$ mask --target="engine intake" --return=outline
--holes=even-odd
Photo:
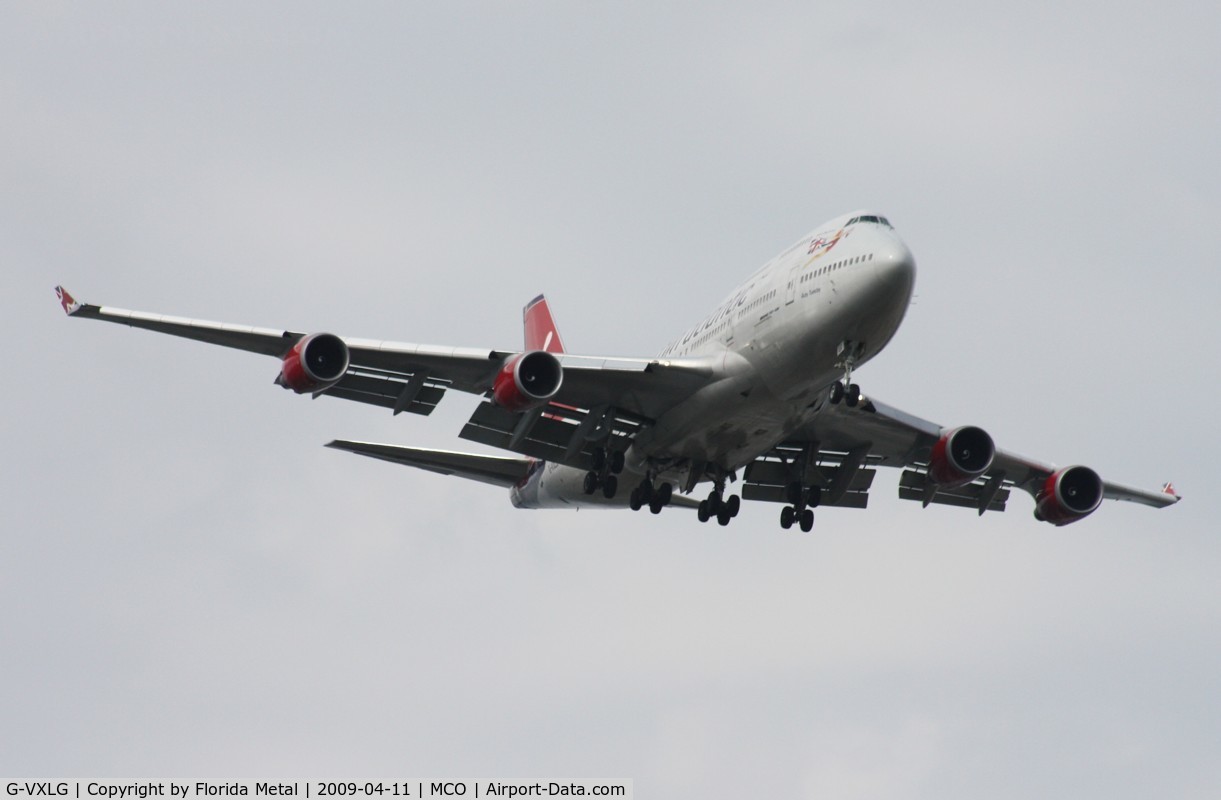
[[[539,350],[516,355],[506,360],[495,379],[492,392],[494,401],[499,405],[511,411],[520,412],[543,405],[558,392],[562,383],[563,369],[558,359],[549,352]]]
[[[284,358],[280,374],[275,382],[298,393],[314,393],[325,390],[339,381],[347,371],[350,361],[349,349],[340,337],[327,333],[318,333],[302,338]]]
[[[987,432],[977,426],[963,426],[943,434],[933,447],[927,477],[940,488],[953,488],[969,483],[986,472],[992,464],[995,453],[994,442]]]
[[[1069,524],[1087,516],[1098,508],[1103,498],[1103,482],[1096,472],[1085,466],[1073,466],[1058,471],[1049,476],[1036,497],[1035,518],[1059,526]]]

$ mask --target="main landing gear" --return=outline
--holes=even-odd
[[[725,486],[729,473],[719,469],[714,472],[714,487],[707,497],[699,503],[697,517],[701,523],[707,522],[714,517],[721,526],[727,526],[732,519],[738,515],[741,505],[741,498],[735,494],[725,498]]]
[[[806,487],[797,481],[788,485],[786,489],[786,497],[791,504],[782,508],[780,520],[781,527],[787,530],[796,522],[803,532],[810,532],[814,524],[814,515],[813,510],[821,501],[821,487],[815,486]]]
[[[715,517],[718,523],[723,526],[727,526],[732,518],[737,516],[740,510],[741,501],[739,495],[732,495],[723,499],[723,489],[714,489],[709,494],[707,498],[700,502],[697,512],[697,517],[701,523],[706,522]]]
[[[618,485],[618,474],[623,471],[625,464],[625,457],[623,452],[618,450],[610,451],[603,447],[597,447],[593,454],[593,469],[585,474],[583,485],[583,490],[586,495],[593,496],[600,488],[604,497],[609,500],[616,496]]]
[[[629,499],[629,507],[635,512],[647,505],[651,513],[659,514],[662,509],[671,502],[674,486],[667,481],[655,487],[653,482],[649,477],[645,477],[637,487],[631,491]]]

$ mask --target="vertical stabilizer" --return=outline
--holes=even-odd
[[[541,350],[553,353],[563,353],[564,349],[560,335],[544,295],[541,294],[524,306],[523,315],[525,346],[526,351]]]

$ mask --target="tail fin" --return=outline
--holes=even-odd
[[[79,311],[82,305],[75,300],[62,286],[56,286],[55,290],[61,304],[66,314],[71,315]]]
[[[525,350],[541,350],[553,353],[563,353],[564,349],[560,335],[544,295],[541,294],[524,306],[523,314]]]

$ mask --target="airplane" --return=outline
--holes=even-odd
[[[911,301],[916,271],[915,259],[886,217],[863,209],[823,223],[755,271],[709,315],[677,337],[651,359],[568,354],[546,299],[541,294],[523,308],[524,346],[522,350],[493,350],[390,342],[226,324],[78,303],[65,289],[55,289],[68,316],[109,321],[271,356],[282,362],[274,383],[294,393],[351,400],[427,416],[450,389],[484,396],[458,437],[516,454],[497,456],[337,439],[327,447],[507,488],[515,508],[627,508],[659,514],[667,506],[695,509],[699,521],[729,525],[745,500],[778,503],[781,527],[812,531],[816,506],[865,509],[877,467],[900,468],[899,498],[975,509],[978,514],[1004,510],[1014,487],[1033,496],[1035,519],[1061,527],[1086,518],[1108,498],[1164,508],[1181,499],[1168,483],[1157,493],[1105,481],[1086,465],[1060,467],[997,448],[988,433],[976,425],[942,426],[899,410],[863,393],[853,373],[881,351],[896,333]],[[739,494],[728,493],[729,484],[741,482]]]

